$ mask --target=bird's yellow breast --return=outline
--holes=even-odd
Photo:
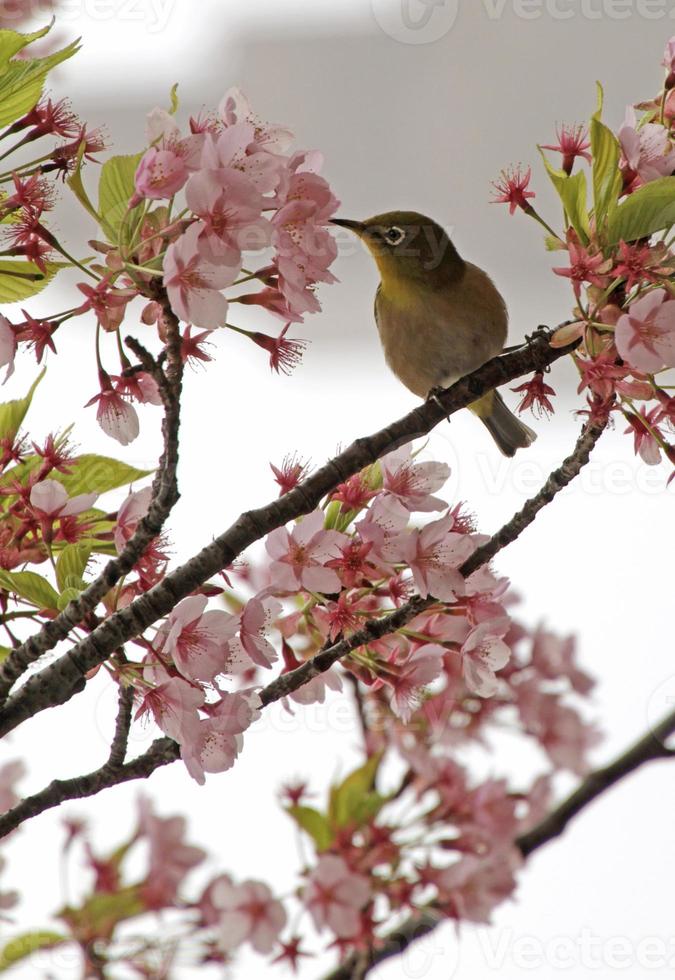
[[[376,296],[375,310],[379,333],[387,362],[394,373],[408,388],[420,397],[426,397],[431,388],[447,385],[476,369],[503,349],[507,331],[507,315],[504,302],[488,276],[477,267],[467,263],[463,272],[456,280],[440,289],[425,285],[424,281],[414,280],[385,273]]]

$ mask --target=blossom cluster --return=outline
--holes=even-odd
[[[144,800],[131,841],[104,854],[92,851],[84,825],[68,824],[67,850],[75,838],[84,846],[92,876],[92,893],[62,913],[59,944],[96,940],[98,951],[139,970],[161,951],[167,965],[188,954],[196,964],[232,963],[241,947],[295,968],[303,959],[321,954],[326,942],[341,955],[377,948],[384,934],[406,916],[430,909],[454,921],[487,922],[497,906],[514,894],[522,859],[516,839],[544,816],[551,797],[551,777],[561,769],[583,774],[598,731],[578,711],[594,687],[591,678],[577,665],[573,638],[560,638],[542,627],[531,632],[513,618],[514,597],[507,582],[485,567],[464,578],[460,567],[483,540],[462,507],[449,507],[439,494],[450,473],[446,464],[422,460],[406,446],[343,483],[314,513],[267,536],[264,556],[231,571],[251,597],[226,589],[227,610],[207,607],[206,593],[181,601],[159,627],[139,640],[143,657],[115,665],[117,682],[135,687],[138,715],[149,717],[180,744],[183,760],[194,779],[231,767],[260,708],[256,695],[265,672],[277,666],[286,674],[335,641],[348,638],[365,623],[401,607],[415,590],[431,604],[395,633],[356,647],[340,663],[290,694],[284,708],[292,712],[359,687],[353,726],[362,732],[362,763],[333,786],[323,807],[302,778],[281,786],[280,803],[311,844],[312,856],[303,855],[296,887],[283,899],[264,880],[238,880],[220,871],[198,890],[188,877],[206,855],[185,840],[183,818],[158,818]],[[541,764],[514,786],[504,777],[475,778],[463,757],[498,745],[493,735],[506,729],[537,747]],[[117,930],[130,920],[167,909],[179,913],[173,929],[150,929],[155,938],[130,949]],[[140,490],[120,508],[113,538],[121,544],[145,504]],[[134,878],[122,867],[130,846],[140,840],[149,843],[147,870]],[[293,457],[273,469],[280,486],[288,488],[304,471]],[[111,910],[103,936],[96,916],[97,902]]]
[[[172,311],[181,323],[181,355],[187,364],[212,360],[206,348],[211,331],[227,328],[245,336],[267,353],[272,370],[288,374],[300,359],[307,342],[287,336],[290,327],[321,308],[316,293],[317,284],[336,281],[330,270],[338,249],[327,226],[339,203],[321,173],[322,157],[318,151],[292,150],[293,135],[286,127],[266,123],[255,114],[243,93],[234,87],[227,91],[216,111],[190,118],[183,130],[176,119],[178,104],[173,91],[171,111],[157,108],[147,115],[147,148],[136,155],[112,157],[101,167],[96,207],[83,178],[106,144],[102,132],[81,122],[66,99],[42,98],[4,130],[6,170],[0,176],[4,248],[0,268],[0,301],[22,301],[40,292],[61,269],[72,268],[83,274],[77,301],[67,309],[36,318],[23,308],[23,320],[0,317],[0,363],[10,377],[19,348],[32,351],[38,363],[57,352],[57,332],[74,317],[91,316],[99,388],[86,404],[95,406],[99,423],[106,434],[126,446],[138,436],[140,425],[137,404],[162,404],[155,378],[133,361],[126,341],[129,334],[149,349],[167,342],[167,312],[157,294],[164,290]],[[88,243],[98,257],[73,255],[48,224],[59,197],[59,177],[99,226],[99,236]],[[277,336],[238,325],[233,313],[246,307],[260,308],[284,323]],[[76,44],[32,64],[44,69],[75,53]],[[32,36],[16,35],[16,46],[28,46]],[[40,155],[27,160],[26,151],[34,146]],[[114,346],[105,344],[105,334],[113,335]],[[57,145],[46,149],[50,137]]]
[[[512,214],[520,208],[546,228],[546,248],[567,252],[567,265],[558,264],[552,271],[571,282],[575,302],[572,322],[558,329],[551,341],[554,346],[580,343],[573,355],[579,374],[579,393],[586,392],[590,413],[609,410],[625,418],[637,452],[647,464],[658,464],[664,457],[675,465],[675,403],[669,371],[675,367],[675,263],[670,215],[675,196],[675,37],[668,42],[663,61],[665,72],[664,87],[653,99],[629,106],[622,124],[615,133],[601,121],[602,101],[589,126],[565,124],[558,129],[557,143],[540,147],[546,168],[563,204],[566,224],[561,234],[553,230],[532,205],[531,169],[515,168],[502,174],[495,201],[508,203]],[[539,373],[515,390],[524,393],[521,407],[551,413],[553,390]],[[593,195],[592,207],[588,206],[585,162],[589,166]],[[559,171],[545,156],[543,150],[557,152],[562,159]]]
[[[323,649],[405,604],[413,593],[429,598],[429,606],[394,633],[355,647],[339,664],[288,694],[285,711],[342,696],[347,677],[358,686],[364,762],[332,789],[326,808],[317,807],[305,781],[283,785],[281,803],[315,848],[315,857],[301,869],[295,898],[281,901],[264,881],[238,881],[219,873],[192,902],[177,891],[200,853],[182,843],[183,823],[143,819],[158,837],[150,852],[163,855],[134,893],[141,900],[120,909],[119,920],[169,906],[190,910],[190,949],[201,950],[202,962],[229,962],[243,944],[276,962],[298,963],[298,958],[318,954],[296,922],[303,913],[340,953],[374,947],[399,916],[431,906],[450,919],[483,922],[514,890],[521,860],[515,839],[542,816],[550,798],[550,775],[563,768],[581,774],[597,733],[577,709],[594,684],[576,663],[573,639],[560,639],[541,627],[531,633],[512,618],[513,596],[507,583],[486,566],[465,577],[461,566],[484,540],[462,506],[450,506],[438,495],[450,474],[446,464],[420,460],[408,445],[344,482],[315,512],[267,536],[264,555],[229,572],[251,596],[241,600],[241,588],[225,590],[227,609],[206,606],[216,587],[184,599],[160,625],[137,640],[143,656],[114,666],[118,683],[135,687],[138,718],[150,718],[179,745],[188,771],[197,780],[231,767],[242,748],[242,737],[261,710],[257,694],[266,672],[278,666],[286,675]],[[506,725],[539,748],[544,770],[514,789],[504,777],[476,781],[460,758],[467,748],[487,745],[491,732]],[[108,867],[124,849],[117,848],[109,860],[97,856],[95,893],[129,894],[129,883]],[[113,538],[121,545],[147,501],[140,490],[120,508]],[[306,469],[294,456],[272,470],[283,491],[290,489]],[[160,839],[172,834],[171,858]]]

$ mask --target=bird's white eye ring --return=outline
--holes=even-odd
[[[395,246],[399,245],[405,239],[405,231],[397,226],[391,226],[384,232],[384,237],[388,244]]]

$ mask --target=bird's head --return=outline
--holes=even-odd
[[[443,228],[433,220],[417,212],[409,211],[392,211],[373,216],[363,221],[344,219],[332,219],[332,224],[349,229],[363,241],[375,259],[384,285],[413,280],[420,283],[440,283],[452,281],[462,274],[464,263]]]

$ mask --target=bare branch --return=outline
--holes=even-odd
[[[162,305],[167,331],[167,366],[165,371],[155,365],[152,373],[157,381],[164,408],[164,417],[162,423],[163,451],[152,487],[152,497],[148,511],[119,556],[109,561],[93,582],[54,619],[47,622],[38,633],[30,637],[12,651],[0,668],[0,703],[4,702],[12,686],[37,659],[67,637],[71,630],[81,622],[120,579],[130,572],[149,544],[160,532],[179,496],[176,475],[178,460],[178,438],[183,365],[181,354],[181,340],[178,320],[171,310],[163,288],[155,297]]]
[[[111,745],[107,766],[112,770],[119,770],[122,766],[126,757],[129,733],[131,724],[134,695],[133,688],[120,685],[118,700],[118,711],[114,736]]]
[[[479,547],[460,568],[461,574],[466,578],[494,558],[497,553],[514,541],[534,520],[539,512],[563,489],[570,483],[588,461],[591,451],[607,425],[608,415],[600,419],[586,422],[572,454],[549,476],[541,490],[517,513],[483,545]],[[432,597],[424,599],[417,596],[394,612],[378,619],[369,620],[360,630],[348,638],[330,646],[296,669],[280,676],[261,691],[261,702],[266,705],[296,690],[357,648],[398,630],[425,609],[438,601]]]
[[[537,849],[561,835],[571,820],[611,787],[651,761],[673,757],[675,752],[665,744],[668,737],[675,733],[675,711],[673,711],[610,764],[589,774],[569,797],[561,803],[543,820],[531,830],[517,839],[515,843],[526,859]],[[400,955],[414,942],[424,937],[449,920],[432,909],[408,920],[385,937],[381,946],[371,952],[367,972],[387,959]],[[356,957],[349,957],[346,962],[326,976],[323,980],[353,980],[364,975],[361,961]]]
[[[525,858],[544,844],[561,835],[571,820],[582,810],[608,789],[646,763],[658,759],[671,758],[675,752],[666,745],[667,738],[675,732],[675,710],[667,716],[620,756],[608,765],[591,773],[566,800],[557,807],[540,823],[530,831],[518,838],[516,843]]]
[[[324,496],[345,480],[396,447],[427,433],[448,416],[465,407],[490,390],[531,371],[542,370],[575,348],[577,344],[557,349],[550,346],[547,333],[540,331],[520,350],[495,358],[394,423],[368,437],[359,439],[287,494],[260,508],[243,513],[232,526],[191,559],[142,596],[107,619],[68,653],[33,677],[7,703],[0,715],[0,737],[10,731],[23,721],[44,709],[67,701],[84,686],[84,675],[109,657],[113,651],[170,612],[178,602],[228,565],[246,548],[276,528],[315,509]],[[38,644],[42,653],[55,644]]]
[[[121,765],[112,765],[108,762],[100,768],[88,774],[70,779],[53,781],[41,791],[21,801],[11,809],[0,816],[0,838],[4,837],[25,821],[61,804],[64,801],[85,798],[95,795],[104,789],[138,778],[146,778],[158,768],[173,762],[179,757],[179,745],[169,738],[156,739],[146,753],[129,762]]]

